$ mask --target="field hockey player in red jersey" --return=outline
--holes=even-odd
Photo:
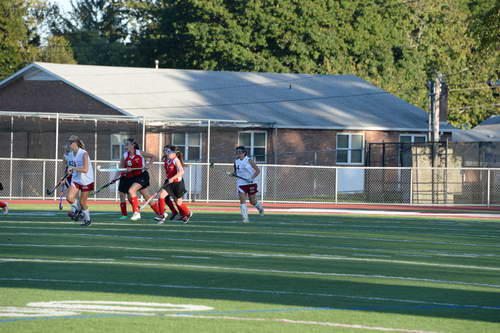
[[[135,139],[129,138],[126,142],[127,150],[124,155],[121,162],[121,167],[128,169],[121,176],[119,187],[120,197],[120,205],[122,216],[127,216],[126,205],[127,194],[133,209],[132,221],[136,221],[141,218],[137,193],[140,192],[147,201],[151,196],[148,188],[150,184],[149,181],[148,165],[152,160],[154,156],[151,154],[141,151],[138,144]],[[158,205],[155,201],[149,204],[155,213],[159,215]],[[146,164],[146,160],[149,162]]]
[[[183,179],[184,171],[184,165],[182,152],[178,151],[176,147],[172,145],[168,145],[164,147],[164,166],[166,173],[166,179],[160,193],[160,198],[159,202],[161,215],[156,218],[159,224],[163,224],[166,217],[164,214],[165,204],[165,200],[168,195],[172,197],[182,217],[182,221],[186,224],[190,222],[192,212],[183,201],[182,197],[186,192],[185,184]],[[175,207],[168,205],[171,209]]]

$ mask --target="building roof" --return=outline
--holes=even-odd
[[[150,119],[205,119],[244,120],[260,123],[269,123],[278,128],[375,130],[427,131],[427,113],[395,96],[353,75],[321,75],[189,70],[120,67],[40,63],[33,63],[1,82],[0,87],[21,76],[26,80],[60,80],[128,116],[144,117]]]
[[[456,142],[500,142],[500,116],[491,116],[489,118],[470,130],[457,130],[453,131],[452,140]]]

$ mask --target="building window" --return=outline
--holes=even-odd
[[[363,154],[364,146],[364,139],[362,134],[353,134],[343,133],[341,134],[337,134],[337,164],[363,164],[363,160],[364,158]]]
[[[182,152],[185,161],[201,161],[202,157],[201,156],[202,150],[201,152],[202,133],[184,132],[186,133],[172,133],[172,143]]]
[[[123,156],[126,151],[126,147],[125,142],[129,137],[127,134],[111,134],[111,159],[114,160],[121,160]]]
[[[244,146],[247,148],[249,155],[253,157],[256,162],[266,162],[267,133],[264,131],[245,131],[239,133],[239,145]]]
[[[416,134],[403,134],[405,135],[400,135],[400,142],[405,143],[425,143],[426,141],[426,135]]]

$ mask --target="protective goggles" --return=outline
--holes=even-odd
[[[242,149],[236,149],[235,152],[235,154],[239,154],[246,153],[246,151]]]
[[[169,154],[175,153],[176,152],[168,148],[166,149],[164,149],[164,153]]]

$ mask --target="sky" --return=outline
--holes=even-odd
[[[55,3],[65,12],[69,11],[71,8],[71,0],[52,0],[50,1]]]

